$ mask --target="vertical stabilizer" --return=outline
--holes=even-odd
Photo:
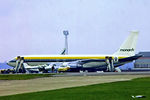
[[[61,55],[66,55],[66,49],[65,47],[61,53]]]
[[[140,32],[136,31],[131,31],[131,34],[129,36],[124,42],[116,53],[113,54],[116,55],[120,55],[127,56],[131,56],[135,55],[136,43],[137,43],[138,33]]]

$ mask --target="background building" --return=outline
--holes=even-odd
[[[135,61],[134,65],[134,69],[149,69],[150,71],[150,52],[140,52],[138,53],[143,55],[143,57],[141,57]]]

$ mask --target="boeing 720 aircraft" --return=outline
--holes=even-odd
[[[82,70],[86,70],[92,68],[101,70],[110,72],[119,71],[117,67],[133,61],[134,60],[135,60],[142,56],[143,55],[135,54],[135,50],[138,36],[138,32],[134,31],[133,30],[127,39],[121,46],[118,50],[118,51],[111,55],[32,55],[20,56],[16,57],[12,60],[8,62],[8,65],[13,66],[16,68],[18,68],[18,66],[20,66],[19,68],[25,63],[26,63],[31,66],[44,65],[42,64],[53,63],[62,63],[61,70],[63,66],[66,70],[64,71],[70,71],[75,69]],[[58,69],[59,71],[59,68]]]

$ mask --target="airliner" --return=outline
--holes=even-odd
[[[56,65],[52,63],[53,64],[47,64],[41,65],[31,66],[26,63],[23,63],[24,69],[25,67],[26,72],[32,73],[36,73],[40,72],[47,73],[48,71],[52,71],[52,67],[54,67]]]
[[[40,65],[51,63],[61,63],[60,72],[61,70],[61,68],[64,71],[69,71],[78,69],[79,70],[87,70],[92,68],[94,69],[111,72],[117,71],[121,71],[118,67],[127,63],[132,62],[132,61],[137,59],[143,55],[135,54],[136,45],[138,36],[138,31],[131,31],[130,35],[129,36],[123,43],[121,46],[114,54],[110,55],[27,55],[15,57],[14,59],[8,62],[8,65],[15,67],[16,67],[18,63],[17,64],[18,59],[19,61],[22,60],[22,63],[26,63],[31,66],[35,66]],[[63,69],[62,68],[63,66],[65,68]],[[67,70],[64,70],[65,69]]]

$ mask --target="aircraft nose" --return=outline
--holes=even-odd
[[[10,65],[10,61],[7,61],[6,64],[9,65]]]
[[[15,66],[16,62],[15,64],[15,61],[10,60],[12,61],[7,61],[6,64],[10,66]]]

